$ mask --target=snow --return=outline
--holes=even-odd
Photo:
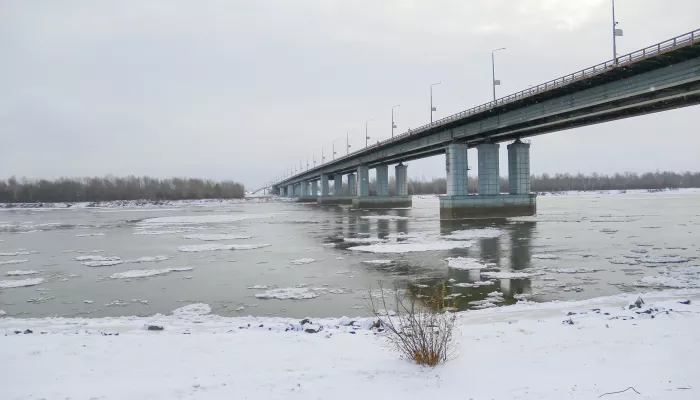
[[[0,289],[13,288],[31,286],[39,285],[44,282],[44,278],[30,278],[22,280],[8,280],[0,281]]]
[[[110,276],[110,278],[115,279],[120,279],[141,278],[159,275],[163,275],[172,272],[177,272],[190,271],[194,269],[190,267],[183,267],[181,268],[176,268],[154,269],[144,269],[138,270],[136,269],[118,273],[115,273]]]
[[[239,235],[231,234],[190,234],[182,236],[185,239],[193,239],[205,241],[212,241],[231,240],[235,240],[250,239],[254,236]]]
[[[390,264],[394,262],[393,260],[379,259],[381,260],[369,260],[363,261],[361,262],[365,264],[380,265],[385,265]]]
[[[534,254],[533,253],[532,258],[536,259],[540,259],[555,260],[560,258],[559,256],[551,254],[545,254],[547,253],[543,254]]]
[[[382,243],[387,241],[379,238],[372,238],[368,237],[366,238],[343,238],[343,241],[347,243],[367,244],[378,243]]]
[[[408,220],[409,218],[407,217],[391,215],[378,215],[374,216],[362,216],[359,218],[373,221],[384,220],[392,221],[399,220]]]
[[[490,267],[492,265],[484,263],[477,259],[472,258],[460,257],[456,257],[452,258],[447,258],[446,260],[449,268],[468,270],[478,270]]]
[[[38,271],[30,270],[16,270],[12,271],[9,271],[5,274],[8,276],[18,276],[31,275],[35,275],[39,273]]]
[[[473,242],[467,241],[435,241],[437,242],[419,243],[402,243],[404,242],[385,244],[377,244],[362,246],[351,247],[350,250],[377,253],[402,253],[415,252],[434,251],[449,250],[459,248],[467,248],[472,246]]]
[[[331,398],[335,400],[393,398],[408,400],[432,398],[477,399],[595,399],[604,394],[634,387],[641,395],[630,391],[602,398],[695,400],[700,382],[700,348],[697,344],[697,333],[700,329],[700,294],[698,290],[641,294],[646,304],[662,310],[653,317],[627,308],[637,295],[621,295],[584,301],[537,304],[531,303],[458,313],[456,336],[458,341],[455,358],[438,368],[423,368],[397,357],[386,345],[381,334],[365,328],[371,320],[360,318],[311,319],[312,325],[323,329],[318,333],[304,333],[300,319],[211,316],[203,305],[191,305],[170,316],[75,319],[54,318],[22,319],[7,317],[0,319],[0,333],[9,334],[0,341],[0,352],[7,361],[0,368],[3,398],[14,399],[62,398],[151,399],[193,398],[202,399],[304,399]],[[144,327],[151,324],[165,327],[163,331],[148,331]],[[689,306],[677,302],[686,299],[693,301]],[[575,325],[561,323],[570,319]],[[33,334],[21,334],[28,328]],[[675,310],[666,314],[663,309]]]
[[[290,263],[294,265],[298,265],[309,264],[315,262],[316,260],[312,258],[301,258],[303,259],[299,259],[290,261]]]
[[[264,247],[271,246],[271,244],[203,244],[199,245],[190,245],[182,246],[178,247],[178,251],[185,252],[198,252],[209,251],[232,250],[249,250],[256,249]]]
[[[200,303],[195,303],[177,309],[173,311],[173,315],[180,317],[184,317],[197,316],[205,315],[211,313],[211,308],[208,304]]]
[[[1,261],[0,260],[0,265],[8,265],[24,263],[28,262],[30,260],[22,259],[13,259],[15,260]]]
[[[304,287],[295,287],[291,288],[282,288],[269,290],[265,292],[261,293],[255,295],[256,298],[265,299],[272,299],[287,300],[292,299],[296,300],[305,299],[312,299],[318,297],[319,295],[317,292],[313,291],[308,288]]]

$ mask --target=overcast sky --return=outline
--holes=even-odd
[[[436,82],[434,98],[437,119],[491,100],[491,49],[508,47],[496,54],[496,78],[501,80],[499,97],[612,58],[610,0],[330,0],[110,1],[0,0],[0,178],[13,175],[37,178],[114,174],[119,175],[185,176],[239,180],[252,189],[303,160],[320,160],[321,148],[329,156],[333,140],[341,152],[349,129],[352,148],[363,145],[366,119],[372,142],[390,136],[391,106],[396,104],[397,133],[429,122],[429,84]],[[539,136],[532,139],[531,157],[533,173],[700,170],[700,106]],[[618,0],[616,14],[625,37],[618,38],[618,54],[624,54],[700,27],[700,0]],[[409,163],[410,178],[444,176],[444,155]],[[502,143],[502,174],[506,175],[505,147]],[[476,167],[476,152],[470,149],[470,165]]]

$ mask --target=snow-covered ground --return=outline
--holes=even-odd
[[[454,359],[436,368],[423,368],[399,358],[385,345],[381,332],[369,329],[372,320],[343,318],[307,321],[275,318],[230,318],[208,315],[209,307],[198,303],[175,310],[171,316],[82,319],[26,319],[0,318],[0,351],[4,362],[0,364],[2,399],[68,398],[133,399],[195,398],[200,399],[422,399],[435,397],[461,399],[595,399],[601,396],[612,399],[700,399],[700,290],[643,293],[644,306],[630,309],[638,294],[628,294],[575,302],[531,303],[459,313],[457,325],[457,352]],[[159,326],[164,330],[147,330],[147,326]]]

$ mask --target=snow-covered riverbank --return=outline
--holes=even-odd
[[[634,398],[697,399],[700,392],[700,290],[658,292],[641,295],[645,302],[642,308],[628,309],[637,296],[628,294],[576,302],[526,304],[460,313],[458,323],[458,353],[455,359],[435,369],[422,368],[397,358],[384,344],[380,333],[369,329],[370,320],[342,318],[314,320],[302,326],[299,320],[276,318],[229,318],[207,315],[207,305],[191,305],[166,316],[87,319],[0,319],[0,351],[4,362],[0,365],[3,399],[73,398],[136,399],[196,398],[201,399],[313,399],[322,398],[345,399],[391,398],[420,399],[432,396],[466,399],[593,399],[603,394],[633,387],[640,395],[631,390],[615,395],[614,399]],[[148,326],[162,326],[164,330],[146,330]],[[304,332],[321,328],[319,333]]]

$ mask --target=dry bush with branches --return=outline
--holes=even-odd
[[[435,366],[449,360],[454,355],[454,330],[456,318],[455,314],[447,311],[454,308],[454,304],[448,304],[445,299],[446,290],[444,285],[436,285],[429,296],[420,300],[415,296],[397,288],[389,292],[391,297],[387,299],[387,293],[380,284],[378,295],[374,295],[370,289],[369,306],[372,313],[381,321],[381,325],[386,329],[385,337],[391,346],[395,348],[403,358],[412,360],[420,365]],[[396,312],[391,312],[392,307],[396,307]]]

